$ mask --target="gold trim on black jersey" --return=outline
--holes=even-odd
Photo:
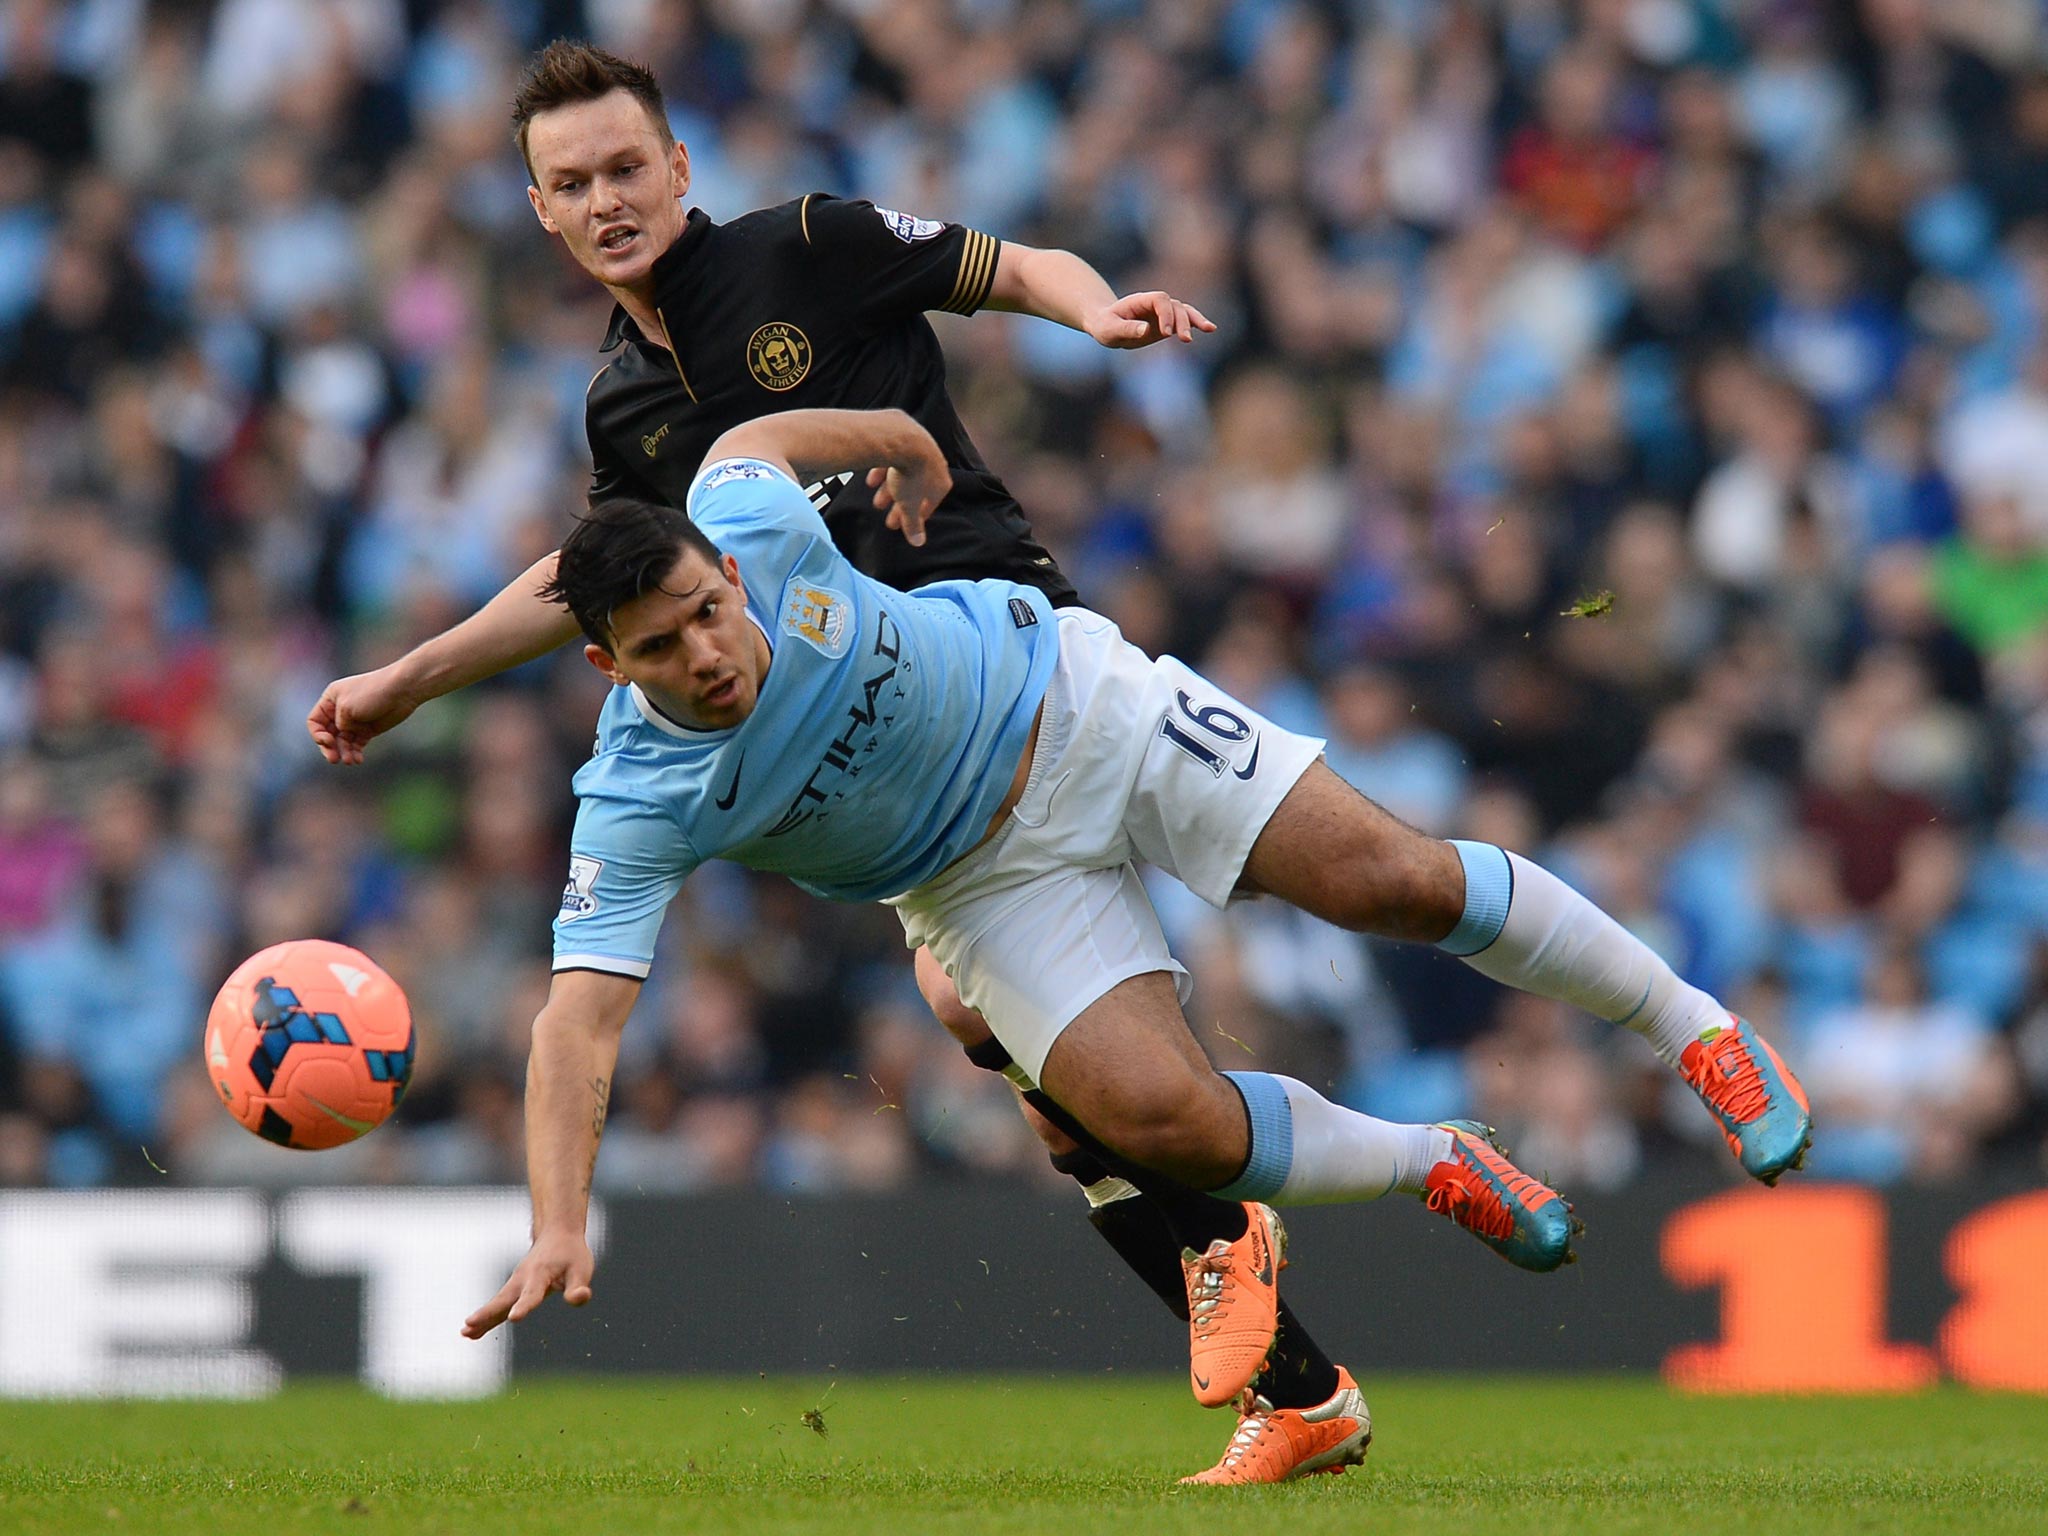
[[[969,228],[965,233],[960,267],[953,290],[941,309],[964,315],[971,314],[985,302],[993,285],[1000,244],[994,237]]]
[[[655,311],[662,330],[665,344],[669,351],[680,381],[693,404],[700,403],[683,369],[671,337],[664,314],[658,306]]]
[[[799,210],[801,231],[805,242],[807,246],[811,244],[811,238],[808,232],[807,213],[808,203],[815,194],[806,194],[801,201]]]

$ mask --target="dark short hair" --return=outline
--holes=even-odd
[[[515,140],[531,177],[535,174],[528,149],[528,131],[534,116],[556,108],[600,99],[618,90],[624,90],[641,104],[665,137],[669,135],[668,117],[661,89],[650,69],[587,43],[556,38],[531,59],[521,77],[512,100],[512,123]]]
[[[611,652],[616,644],[609,620],[618,607],[660,587],[686,549],[694,549],[716,568],[723,556],[712,540],[680,509],[631,497],[612,497],[593,504],[562,543],[554,577],[539,590],[541,598],[567,608],[591,642]]]

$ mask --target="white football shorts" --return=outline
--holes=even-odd
[[[1322,752],[1324,742],[1279,728],[1171,656],[1154,660],[1124,640],[1113,622],[1085,610],[1063,609],[1058,616],[1060,655],[1045,698],[1026,788],[1017,806],[990,840],[924,885],[892,899],[912,948],[927,944],[969,1005],[979,1010],[1019,1067],[1037,1081],[1052,1043],[1077,1015],[1124,979],[1156,971],[1173,973],[1185,1004],[1191,983],[1171,953],[1133,864],[1140,859],[1159,866],[1218,908],[1230,901],[1252,845],[1287,793]]]

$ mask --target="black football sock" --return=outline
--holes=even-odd
[[[1180,1246],[1164,1216],[1150,1200],[1138,1195],[1126,1195],[1092,1207],[1088,1219],[1130,1269],[1155,1293],[1176,1318],[1185,1321],[1187,1314],[1185,1282],[1178,1255]],[[1279,1303],[1276,1341],[1266,1367],[1254,1383],[1255,1390],[1276,1408],[1310,1408],[1326,1402],[1337,1390],[1336,1368],[1282,1298]],[[1052,1158],[1053,1166],[1086,1188],[1112,1176],[1089,1154],[1075,1151]]]
[[[1338,1389],[1337,1368],[1282,1299],[1279,1304],[1276,1340],[1264,1371],[1254,1379],[1253,1389],[1276,1408],[1306,1409],[1328,1402]]]
[[[1179,1258],[1181,1245],[1157,1204],[1133,1189],[1097,1205],[1092,1194],[1088,1220],[1129,1268],[1179,1320],[1187,1321],[1186,1282]],[[1053,1168],[1071,1177],[1086,1190],[1114,1177],[1087,1152],[1075,1151],[1052,1157]]]

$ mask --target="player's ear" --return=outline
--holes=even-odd
[[[680,139],[674,143],[671,166],[673,193],[679,200],[686,195],[691,181],[691,169],[687,147]]]
[[[721,572],[728,584],[735,588],[742,602],[745,600],[745,589],[737,562],[729,552],[721,555],[720,566]]]
[[[608,651],[594,643],[586,643],[583,653],[587,661],[603,674],[615,685],[624,685],[630,680],[618,669],[616,658]]]
[[[530,203],[543,229],[551,236],[559,233],[558,227],[549,214],[537,186],[530,184],[527,189]]]

